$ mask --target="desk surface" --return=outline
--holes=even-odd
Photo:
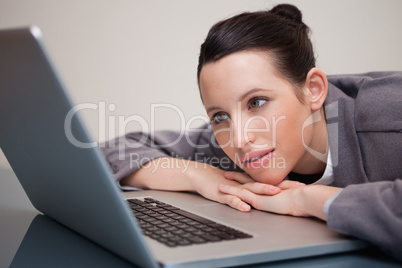
[[[1,217],[0,224],[0,267],[127,267],[131,267],[130,264],[115,255],[41,214],[32,206],[14,173],[10,170],[0,168],[0,213]],[[339,254],[269,263],[256,265],[251,267],[317,267],[325,264],[325,267],[338,267],[342,266],[353,267],[401,267],[401,263],[396,262],[375,250],[371,249],[361,251]]]

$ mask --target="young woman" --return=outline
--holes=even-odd
[[[158,132],[153,135],[142,133],[130,133],[109,143],[102,149],[122,189],[155,189],[181,191],[195,191],[207,198],[226,204],[245,213],[253,208],[270,212],[298,216],[314,216],[326,221],[329,228],[367,240],[395,256],[402,254],[402,73],[372,73],[361,75],[334,76],[327,78],[323,71],[315,67],[315,59],[308,28],[302,21],[301,11],[291,5],[279,5],[268,11],[244,13],[220,22],[213,26],[201,48],[197,73],[201,98],[211,122],[198,130],[186,133],[172,132]]]

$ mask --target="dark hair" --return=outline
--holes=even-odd
[[[267,11],[249,12],[243,13],[217,23],[210,30],[205,41],[201,46],[197,72],[198,84],[202,68],[205,64],[215,62],[228,55],[233,53],[248,50],[267,51],[274,61],[279,74],[292,84],[295,88],[295,93],[299,100],[303,102],[303,96],[299,89],[304,83],[307,75],[311,68],[315,67],[315,58],[312,44],[309,37],[309,27],[302,22],[302,15],[300,10],[295,6],[288,4],[280,4]]]

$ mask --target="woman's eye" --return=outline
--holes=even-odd
[[[249,103],[249,109],[258,108],[264,105],[267,101],[266,99],[256,98],[257,99],[252,99]]]
[[[216,114],[213,116],[211,121],[212,121],[216,124],[218,124],[225,120],[229,119],[229,115],[225,113],[219,113],[217,114]]]

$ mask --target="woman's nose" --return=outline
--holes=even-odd
[[[239,122],[234,121],[230,122],[232,123],[231,132],[232,130],[233,146],[236,148],[243,148],[249,145],[254,143],[256,139],[256,134],[251,131],[247,125],[244,120],[239,120]]]

